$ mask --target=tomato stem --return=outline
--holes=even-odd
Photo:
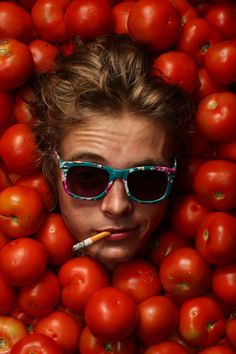
[[[8,342],[6,338],[0,337],[0,347],[1,351],[4,350],[8,349],[9,347]]]

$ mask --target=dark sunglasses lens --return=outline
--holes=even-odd
[[[92,198],[97,196],[104,192],[106,188],[109,181],[109,175],[107,171],[95,167],[85,166],[73,166],[68,170],[67,177],[67,185],[69,192],[81,197]]]
[[[151,201],[159,199],[165,195],[167,189],[168,183],[168,177],[166,173],[159,171],[153,170],[155,171],[147,171],[135,171],[129,174],[128,179],[128,184],[129,190],[132,196],[140,200],[147,201]]]

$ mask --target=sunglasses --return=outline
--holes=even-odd
[[[164,200],[169,196],[174,178],[176,173],[176,159],[174,159],[173,167],[159,166],[141,166],[124,169],[116,169],[103,165],[90,162],[72,161],[63,161],[56,152],[56,157],[58,165],[62,173],[62,181],[65,192],[74,198],[85,200],[97,200],[102,198],[107,194],[115,179],[121,179],[123,182],[125,190],[129,198],[140,203],[158,203]]]

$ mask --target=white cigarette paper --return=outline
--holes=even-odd
[[[74,245],[73,246],[73,251],[76,251],[83,248],[87,247],[95,242],[111,235],[111,233],[106,231],[103,231],[84,240],[79,242]]]

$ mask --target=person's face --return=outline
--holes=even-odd
[[[131,259],[140,249],[144,243],[160,222],[165,211],[166,201],[155,204],[143,204],[130,200],[126,193],[122,180],[116,179],[107,195],[102,199],[92,201],[75,199],[64,192],[60,175],[58,181],[58,190],[61,212],[68,227],[77,240],[82,240],[102,231],[107,230],[112,231],[113,237],[101,240],[86,248],[86,253],[100,260],[110,268],[117,263]],[[64,137],[61,143],[60,155],[63,160],[76,160],[93,162],[119,169],[145,165],[169,165],[172,157],[171,144],[168,132],[161,123],[154,122],[146,117],[124,114],[118,118],[104,117],[90,118],[85,125],[73,127]]]

